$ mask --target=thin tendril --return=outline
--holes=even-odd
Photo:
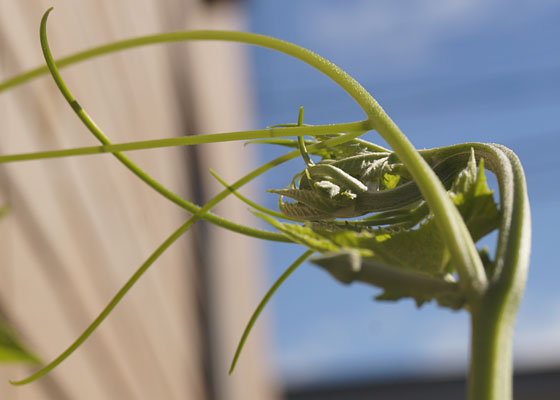
[[[269,301],[272,296],[288,277],[308,258],[315,252],[313,251],[309,250],[304,253],[282,273],[282,275],[278,278],[267,292],[254,311],[247,324],[239,342],[228,373],[231,375],[234,370],[242,350],[251,330],[262,311]]]
[[[198,135],[139,141],[97,146],[91,146],[68,149],[27,153],[0,155],[0,163],[5,163],[67,157],[120,152],[179,146],[195,145],[200,144],[247,140],[258,138],[267,138],[288,137],[308,135],[315,136],[363,131],[367,128],[367,120],[348,123],[308,126],[265,129]]]
[[[227,189],[231,191],[232,194],[238,198],[243,202],[253,208],[271,216],[295,222],[302,222],[295,219],[289,217],[283,214],[267,208],[260,205],[256,203],[242,195],[237,191],[232,188],[214,171],[211,168],[209,171],[212,175],[215,178]]]
[[[51,362],[27,378],[17,381],[9,381],[12,385],[19,386],[29,383],[45,375],[61,363],[73,353],[80,345],[84,343],[87,339],[105,319],[137,281],[167,248],[185,232],[187,231],[194,222],[191,218],[180,227],[161,244],[129,279],[97,317],[86,329],[67,349]]]

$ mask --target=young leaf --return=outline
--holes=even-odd
[[[475,242],[498,227],[500,217],[500,213],[493,198],[493,192],[488,188],[484,171],[484,159],[480,160],[478,170],[476,167],[476,161],[473,152],[466,168],[453,185],[450,192],[453,201],[458,208]]]
[[[328,256],[318,258],[313,261],[325,268],[337,279],[346,283],[353,280],[363,280],[358,273],[366,265],[372,270],[378,271],[390,268],[396,274],[415,282],[419,279],[430,279],[430,284],[421,286],[420,291],[410,287],[395,285],[373,279],[368,281],[384,289],[384,293],[377,298],[381,300],[394,300],[406,297],[413,297],[418,305],[435,298],[440,304],[456,309],[464,304],[464,296],[451,295],[446,285],[442,292],[439,287],[433,285],[435,281],[447,284],[454,270],[450,262],[450,256],[433,216],[429,214],[419,214],[424,216],[419,223],[413,226],[401,223],[373,229],[361,228],[355,225],[334,224],[327,221],[320,221],[299,225],[278,222],[269,217],[265,219],[293,240],[321,253],[328,253]],[[499,221],[499,212],[487,185],[484,173],[484,162],[481,158],[479,169],[473,154],[465,169],[459,174],[451,186],[449,194],[465,221],[474,242],[498,227]],[[290,192],[300,202],[305,199]],[[327,210],[328,204],[322,204],[320,209]],[[333,262],[340,262],[338,266],[333,266]]]

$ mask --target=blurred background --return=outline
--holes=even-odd
[[[517,1],[452,0],[416,1],[251,0],[21,1],[0,0],[0,81],[43,63],[38,37],[40,16],[51,5],[56,6],[48,25],[53,54],[61,56],[118,39],[182,29],[232,29],[267,34],[300,44],[335,62],[366,87],[419,149],[470,141],[499,142],[515,150],[526,169],[533,220],[533,245],[527,290],[518,315],[515,340],[516,399],[553,399],[560,389],[560,279],[553,228],[559,224],[556,150],[560,142],[560,23],[560,3],[549,0]],[[418,310],[412,301],[381,303],[371,301],[377,290],[364,285],[343,286],[307,263],[279,289],[248,341],[235,374],[227,376],[228,365],[247,319],[267,288],[302,251],[298,246],[264,243],[200,223],[163,256],[84,346],[44,379],[23,388],[12,388],[6,380],[24,377],[33,369],[21,365],[0,367],[0,395],[10,399],[352,399],[375,398],[386,399],[463,398],[463,379],[468,363],[469,324],[466,312],[451,312],[429,304]],[[0,204],[10,204],[10,213],[0,221],[0,313],[30,350],[47,361],[59,354],[87,325],[134,270],[189,214],[152,192],[109,155],[3,165],[0,169]],[[362,119],[364,114],[343,91],[307,65],[268,50],[225,43],[191,43],[152,46],[107,56],[63,69],[63,75],[79,101],[114,142],[261,128],[270,125],[295,122],[299,106],[304,106],[306,124],[346,122]],[[0,94],[0,153],[5,154],[97,144],[67,106],[48,76]],[[251,168],[284,152],[279,148],[236,143],[134,152],[127,155],[179,195],[200,204],[221,189],[206,171],[210,166],[231,183]],[[284,187],[304,165],[296,159],[241,191],[273,209],[277,200],[264,189]],[[231,219],[268,229],[232,198],[215,211]],[[382,143],[373,131],[367,138]]]

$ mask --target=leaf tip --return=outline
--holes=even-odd
[[[42,17],[42,21],[46,21],[46,20],[51,12],[54,10],[54,6],[52,6],[46,10]]]

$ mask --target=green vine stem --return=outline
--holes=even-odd
[[[516,312],[524,290],[528,269],[531,238],[530,210],[524,173],[519,158],[509,149],[499,144],[466,143],[422,152],[425,157],[433,161],[447,157],[451,154],[463,154],[466,160],[470,149],[474,149],[477,158],[484,158],[487,166],[497,177],[500,194],[501,218],[495,260],[496,265],[493,273],[489,278],[489,287],[479,299],[469,304],[471,317],[471,359],[469,377],[468,400],[507,400],[512,398],[512,347],[513,329]]]
[[[501,189],[502,218],[496,258],[496,270],[489,287],[480,301],[471,305],[472,336],[471,343],[471,364],[469,376],[469,400],[499,400],[512,398],[512,343],[515,315],[524,290],[528,268],[531,234],[529,205],[523,169],[516,155],[511,150],[496,144],[496,149],[502,152],[503,170],[504,174],[500,183]]]

